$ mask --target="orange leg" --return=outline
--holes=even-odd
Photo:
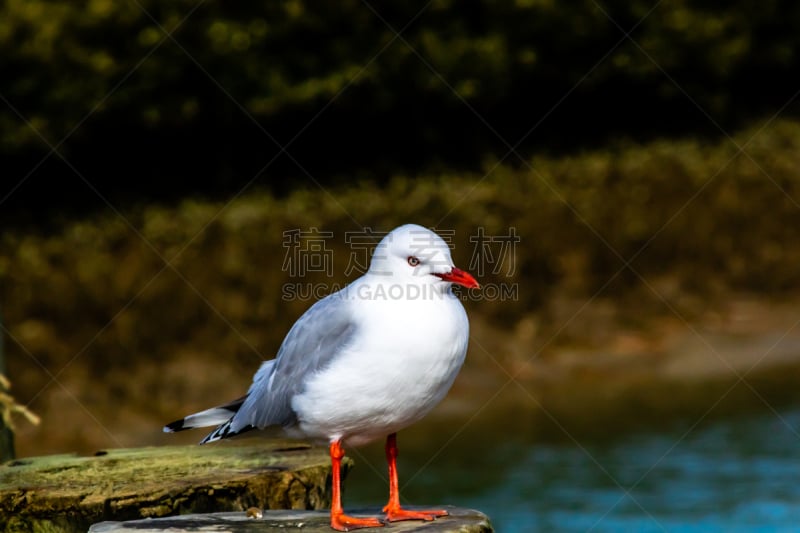
[[[401,508],[400,504],[398,480],[396,461],[398,455],[398,451],[396,441],[396,432],[388,436],[386,442],[386,456],[389,468],[389,482],[390,490],[389,501],[383,510],[386,514],[386,520],[391,521],[414,520],[433,520],[438,517],[447,516],[448,512],[444,510],[406,510]]]
[[[384,526],[383,522],[375,518],[356,518],[344,514],[341,502],[341,480],[340,471],[341,461],[345,454],[340,441],[337,441],[330,444],[330,452],[332,468],[332,492],[331,517],[331,527],[336,530],[341,531],[349,531],[353,529]]]

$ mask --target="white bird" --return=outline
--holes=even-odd
[[[252,429],[280,426],[292,437],[323,440],[329,444],[333,475],[331,515],[331,527],[340,531],[384,525],[378,518],[357,518],[346,515],[341,505],[340,468],[345,446],[357,446],[385,437],[390,487],[389,503],[383,508],[386,520],[430,520],[448,513],[442,510],[414,511],[400,507],[396,462],[397,452],[396,433],[424,417],[447,394],[465,358],[470,330],[465,310],[451,289],[453,283],[479,289],[479,283],[469,274],[454,266],[447,244],[436,233],[415,224],[399,226],[383,238],[374,251],[368,272],[344,288],[317,302],[300,317],[287,334],[274,360],[264,362],[256,373],[246,396],[229,404],[199,412],[165,426],[166,432],[218,425],[200,444],[238,435]]]

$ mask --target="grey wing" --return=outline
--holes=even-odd
[[[264,362],[256,374],[245,401],[232,420],[232,430],[237,431],[248,426],[262,428],[272,425],[290,426],[296,422],[296,415],[291,406],[292,398],[303,390],[305,381],[309,376],[330,363],[352,339],[356,329],[347,299],[342,297],[341,293],[335,293],[319,301],[301,316],[289,331],[280,348],[275,360]]]

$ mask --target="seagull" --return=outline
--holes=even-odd
[[[445,397],[464,361],[469,337],[469,322],[463,306],[451,289],[454,284],[477,290],[480,286],[472,275],[455,267],[447,243],[437,234],[419,225],[405,224],[388,233],[375,248],[368,271],[354,282],[316,302],[295,322],[282,343],[275,358],[261,364],[245,397],[189,416],[164,426],[165,433],[200,427],[217,426],[200,444],[229,438],[251,430],[279,426],[290,436],[328,443],[332,467],[331,527],[338,531],[383,526],[385,521],[430,520],[447,515],[446,510],[408,510],[400,506],[397,467],[397,432],[420,420]],[[389,473],[389,498],[383,519],[347,516],[342,508],[340,466],[346,447],[359,446],[384,437]]]

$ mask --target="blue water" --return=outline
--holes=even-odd
[[[403,499],[410,504],[448,503],[482,510],[489,515],[498,532],[562,531],[567,532],[736,531],[800,531],[800,409],[775,413],[771,411],[698,424],[694,421],[673,425],[668,429],[587,442],[571,437],[557,443],[541,443],[513,433],[477,433],[449,440],[436,456],[412,449],[409,457],[399,463]],[[358,465],[349,481],[345,500],[370,505],[381,504],[384,476],[379,447],[354,458]]]

